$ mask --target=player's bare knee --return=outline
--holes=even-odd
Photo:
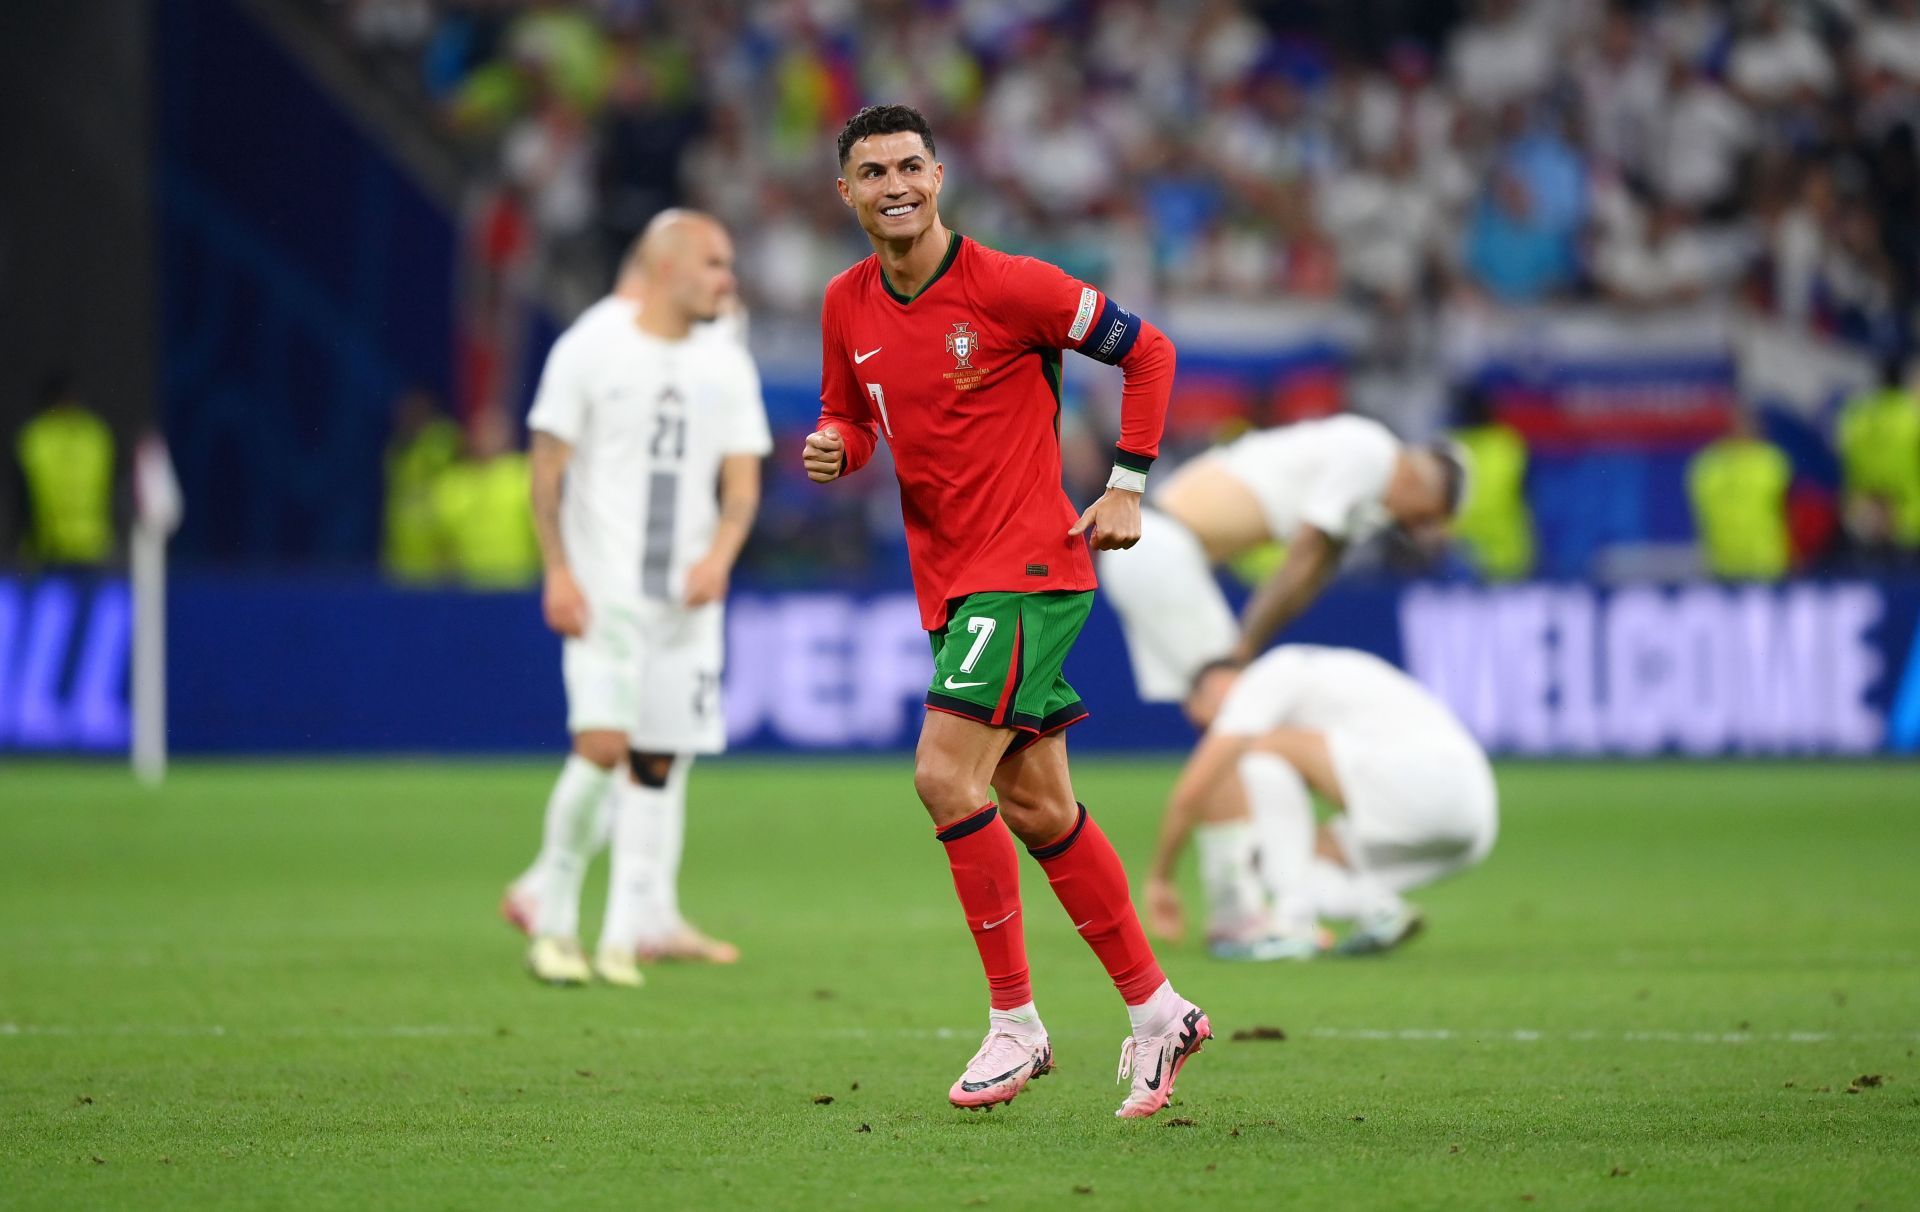
[[[628,750],[626,755],[632,780],[641,786],[657,790],[666,786],[670,776],[674,760],[674,755],[645,752],[637,750]]]
[[[1071,828],[1077,819],[1078,807],[1070,801],[1037,803],[1001,798],[1001,812],[1010,830],[1021,843],[1030,849],[1046,846],[1056,841]]]
[[[914,782],[916,792],[937,825],[943,825],[977,809],[986,802],[986,790],[960,764],[937,752],[923,752],[916,755]]]
[[[621,733],[610,731],[585,731],[575,735],[573,742],[574,752],[603,771],[611,771],[625,760],[627,753],[625,738]]]

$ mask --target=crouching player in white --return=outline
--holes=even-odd
[[[1250,866],[1234,846],[1201,847],[1211,949],[1217,957],[1239,959],[1310,958],[1324,948],[1322,918],[1353,923],[1336,950],[1346,955],[1387,951],[1417,934],[1424,919],[1401,895],[1474,865],[1489,854],[1497,834],[1497,792],[1485,753],[1445,706],[1415,681],[1377,656],[1346,649],[1293,645],[1276,648],[1243,669],[1225,661],[1204,669],[1188,702],[1190,717],[1205,733],[1171,794],[1148,884],[1149,920],[1158,932],[1178,936],[1184,917],[1171,877],[1187,833],[1198,823],[1247,832],[1258,861]],[[1335,810],[1326,825],[1317,829],[1310,791],[1318,792]]]
[[[734,293],[732,244],[717,220],[679,209],[657,216],[629,254],[616,293],[590,309],[555,343],[531,413],[534,511],[545,563],[543,607],[548,625],[564,637],[563,660],[573,750],[549,799],[539,856],[507,892],[502,912],[532,937],[528,966],[543,981],[578,984],[595,974],[612,984],[640,985],[639,961],[670,958],[733,962],[738,949],[700,933],[680,915],[677,891],[688,777],[695,755],[719,753],[726,742],[720,695],[724,639],[723,605],[732,569],[758,509],[761,460],[772,448],[756,369],[736,334],[714,324]],[[610,835],[613,854],[606,916],[590,970],[579,942],[579,904],[586,867]]]

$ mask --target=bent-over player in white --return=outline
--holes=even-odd
[[[1387,950],[1415,935],[1424,920],[1400,895],[1478,863],[1491,851],[1497,832],[1497,792],[1485,753],[1443,703],[1406,674],[1369,653],[1337,648],[1290,644],[1274,649],[1242,670],[1226,661],[1204,670],[1188,703],[1193,721],[1206,732],[1183,771],[1167,806],[1148,886],[1149,919],[1160,933],[1179,935],[1184,921],[1171,874],[1187,833],[1197,822],[1246,830],[1259,861],[1249,866],[1233,848],[1203,843],[1200,852],[1211,948],[1222,959],[1310,958],[1324,946],[1321,918],[1353,922],[1337,951],[1355,955]],[[1318,793],[1336,809],[1327,824],[1317,830],[1309,790]]]
[[[1150,495],[1139,542],[1129,550],[1100,553],[1100,583],[1122,624],[1138,691],[1145,702],[1180,702],[1204,665],[1227,658],[1245,664],[1259,654],[1279,630],[1303,613],[1337,573],[1343,550],[1393,526],[1419,539],[1440,532],[1464,496],[1466,467],[1457,447],[1405,445],[1382,424],[1358,415],[1344,415],[1251,433],[1188,461]],[[1212,570],[1271,541],[1286,544],[1284,563],[1256,590],[1236,623]]]
[[[532,867],[508,889],[502,911],[532,937],[528,964],[541,979],[574,984],[590,975],[578,938],[579,899],[586,866],[611,833],[612,869],[606,916],[591,970],[613,984],[638,985],[637,960],[679,958],[732,962],[738,949],[696,931],[680,914],[677,892],[688,773],[695,756],[725,749],[721,693],[725,593],[758,507],[761,460],[772,448],[758,374],[732,326],[712,323],[730,306],[734,287],[732,242],[715,219],[676,209],[655,218],[628,256],[616,294],[590,308],[557,342],[547,361],[531,415],[534,512],[545,564],[543,608],[548,625],[561,635],[572,751],[547,805],[541,850]]]

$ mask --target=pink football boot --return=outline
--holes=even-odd
[[[990,1030],[983,1043],[948,1094],[951,1105],[967,1109],[982,1109],[1010,1101],[1022,1091],[1030,1080],[1045,1075],[1052,1067],[1052,1053],[1047,1039],[1043,1034],[1037,1040],[999,1030]]]
[[[1212,1036],[1209,1019],[1198,1006],[1182,1001],[1183,1008],[1165,1030],[1143,1040],[1131,1034],[1123,1041],[1117,1080],[1132,1079],[1130,1095],[1116,1113],[1119,1118],[1144,1118],[1152,1116],[1169,1102],[1177,1076],[1184,1065]]]

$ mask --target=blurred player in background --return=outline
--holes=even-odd
[[[1143,510],[1140,542],[1131,550],[1101,557],[1101,583],[1121,620],[1139,694],[1147,702],[1178,702],[1188,694],[1201,668],[1223,658],[1245,665],[1260,653],[1278,631],[1304,612],[1337,574],[1343,550],[1392,526],[1420,542],[1439,535],[1465,495],[1466,468],[1461,453],[1451,446],[1409,446],[1376,421],[1356,415],[1342,415],[1249,434],[1182,465],[1155,493],[1151,507]],[[1284,563],[1252,595],[1237,625],[1212,570],[1271,541],[1286,544]]]
[[[944,173],[926,119],[906,106],[872,106],[852,117],[839,137],[840,191],[876,252],[828,283],[823,308],[823,412],[802,459],[810,479],[825,483],[861,469],[884,432],[897,468],[917,598],[936,658],[916,760],[915,787],[938,832],[991,989],[988,1035],[948,1095],[958,1107],[1007,1102],[1052,1065],[1048,1036],[1033,1003],[1025,950],[1015,834],[1039,861],[1053,890],[1123,995],[1133,1029],[1123,1043],[1121,1073],[1133,1086],[1117,1115],[1147,1117],[1166,1104],[1179,1069],[1211,1034],[1208,1018],[1167,983],[1133,910],[1123,864],[1073,794],[1063,729],[1088,714],[1060,669],[1089,612],[1095,580],[1089,547],[1115,550],[1135,543],[1147,470],[1157,452],[1174,370],[1173,345],[1157,330],[1050,264],[998,253],[946,229],[936,212]],[[1062,491],[1058,430],[1061,352],[1069,348],[1121,368],[1124,375],[1122,436],[1106,494],[1081,514]]]
[[[1209,943],[1216,957],[1239,959],[1309,959],[1323,948],[1320,918],[1354,923],[1336,950],[1349,955],[1390,950],[1419,932],[1423,917],[1399,895],[1476,864],[1490,852],[1497,832],[1497,797],[1492,771],[1481,748],[1443,704],[1413,679],[1371,654],[1345,649],[1289,644],[1272,650],[1243,669],[1225,660],[1206,667],[1187,701],[1193,722],[1205,731],[1168,803],[1148,886],[1149,915],[1156,932],[1175,938],[1183,931],[1183,914],[1171,877],[1187,832],[1200,822],[1243,829],[1255,838],[1258,868],[1227,848],[1201,849],[1201,875],[1207,898]],[[1333,818],[1317,832],[1309,788],[1334,806]]]
[[[655,217],[627,257],[616,292],[585,312],[553,347],[531,413],[534,507],[545,570],[543,609],[548,625],[561,635],[573,748],[547,804],[541,851],[530,869],[509,888],[502,911],[530,935],[529,966],[541,980],[578,984],[591,974],[578,939],[579,900],[586,867],[611,832],[613,857],[606,917],[590,971],[612,984],[639,985],[637,961],[664,958],[733,962],[738,949],[700,933],[680,915],[677,893],[688,775],[695,756],[725,748],[720,686],[724,635],[723,605],[731,573],[758,509],[761,459],[772,449],[758,374],[731,327],[712,324],[730,305],[734,288],[732,244],[720,223],[699,212],[673,209]]]
[[[1100,572],[1104,589],[1122,624],[1138,693],[1145,702],[1178,702],[1192,693],[1197,675],[1215,661],[1243,666],[1259,654],[1278,631],[1305,611],[1336,575],[1344,549],[1393,526],[1420,543],[1438,536],[1465,496],[1466,465],[1452,446],[1406,446],[1379,422],[1353,414],[1250,433],[1179,468],[1143,511],[1141,541],[1131,550],[1102,555]],[[1207,820],[1196,831],[1206,870],[1240,869],[1242,885],[1255,881],[1253,833],[1243,816]],[[1273,541],[1287,545],[1282,565],[1254,592],[1237,624],[1213,569]]]

